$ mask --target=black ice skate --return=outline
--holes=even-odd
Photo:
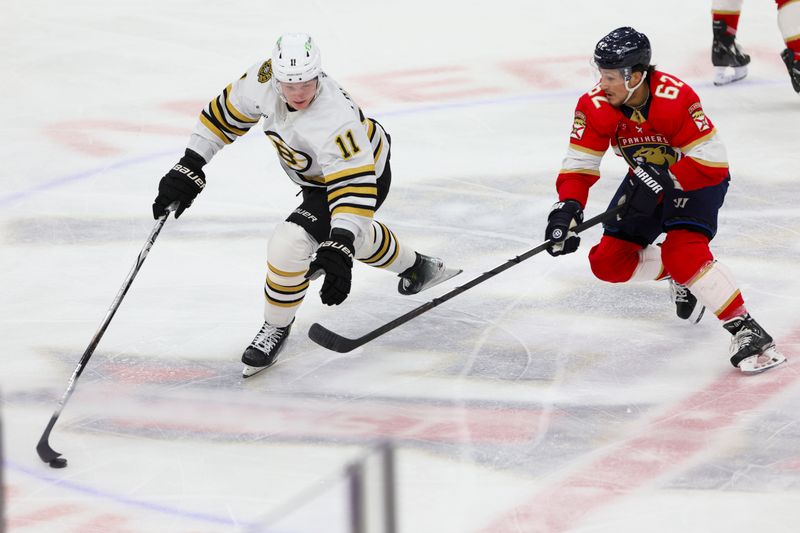
[[[781,53],[781,57],[786,65],[789,72],[790,77],[793,89],[800,94],[800,62],[796,59],[793,51],[787,48]]]
[[[696,324],[700,321],[704,314],[705,306],[698,303],[697,299],[686,286],[680,284],[669,278],[670,288],[671,301],[676,305],[676,313],[679,318],[689,321],[692,324]]]
[[[772,337],[748,314],[728,320],[722,326],[733,335],[730,348],[731,363],[745,374],[753,374],[762,372],[784,362],[786,358],[776,350]]]
[[[409,295],[416,294],[426,289],[439,284],[461,273],[461,269],[447,269],[441,259],[416,253],[416,259],[414,265],[398,275],[401,279],[398,285],[398,291],[404,295]]]
[[[265,322],[256,336],[249,346],[244,352],[241,359],[244,364],[243,377],[247,378],[273,365],[287,338],[290,332],[293,321],[288,326],[282,327],[276,327]]]
[[[727,32],[727,24],[721,20],[713,21],[712,63],[715,68],[715,74],[714,85],[725,85],[743,79],[747,74],[747,66],[750,62],[750,58],[735,41],[735,36]],[[728,71],[730,67],[733,72]]]

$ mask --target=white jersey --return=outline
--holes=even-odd
[[[332,79],[323,74],[319,78],[320,87],[316,98],[306,109],[291,111],[278,95],[272,73],[271,59],[254,65],[239,79],[228,86],[203,109],[187,146],[208,161],[222,148],[244,134],[261,119],[264,132],[277,151],[281,165],[288,176],[298,185],[327,188],[332,228],[337,227],[349,230],[357,237],[369,227],[376,205],[377,192],[376,177],[381,175],[388,159],[389,147],[386,135],[379,123],[366,117],[343,89]]]

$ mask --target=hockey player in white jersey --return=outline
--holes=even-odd
[[[242,357],[246,378],[272,365],[283,346],[311,281],[324,275],[320,296],[325,305],[339,305],[350,294],[353,260],[396,273],[400,278],[398,290],[401,294],[415,294],[461,272],[446,268],[441,259],[420,254],[402,244],[388,227],[373,217],[385,199],[390,187],[390,137],[378,122],[365,116],[346,92],[321,70],[320,52],[309,35],[294,32],[279,37],[270,59],[253,65],[241,78],[229,85],[203,109],[182,159],[161,180],[153,208],[154,218],[162,215],[173,201],[181,202],[174,216],[179,217],[206,185],[203,167],[217,152],[261,121],[265,135],[277,152],[281,166],[291,180],[301,187],[302,202],[273,232],[268,244],[268,268],[264,288],[265,300],[264,324]]]

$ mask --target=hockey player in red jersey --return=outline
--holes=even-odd
[[[730,362],[745,373],[757,373],[786,361],[775,349],[772,337],[749,315],[744,299],[728,267],[715,259],[708,245],[717,232],[717,219],[730,181],[726,151],[711,120],[705,115],[697,94],[683,81],[650,65],[651,50],[648,38],[631,27],[621,27],[604,36],[595,47],[594,62],[600,71],[600,82],[578,100],[568,151],[555,183],[559,200],[549,213],[545,237],[555,242],[548,251],[554,256],[575,252],[581,237],[568,230],[581,222],[591,186],[599,179],[600,162],[609,145],[630,167],[609,205],[623,205],[615,221],[606,223],[601,241],[589,252],[590,267],[597,278],[610,283],[670,279],[679,317],[697,322],[704,307],[713,312],[732,335]],[[652,244],[663,232],[667,235],[659,245]]]
[[[712,0],[712,26],[713,30],[712,63],[715,68],[715,85],[724,85],[744,78],[747,74],[747,66],[750,62],[750,58],[736,42],[736,37],[743,0]],[[787,48],[781,53],[781,57],[788,70],[793,89],[800,94],[800,0],[776,0],[778,14],[778,26]]]

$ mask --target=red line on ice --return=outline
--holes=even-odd
[[[579,469],[556,483],[542,486],[534,497],[510,510],[481,531],[485,533],[527,532],[552,533],[566,531],[580,523],[591,513],[636,491],[657,478],[676,473],[699,454],[713,446],[716,433],[731,426],[740,415],[748,413],[798,381],[800,374],[789,362],[780,367],[756,376],[745,376],[732,369],[704,388],[690,395],[664,414],[651,421],[638,435],[616,445],[586,466]],[[798,356],[798,351],[788,352],[789,347],[800,342],[800,329],[777,344],[787,357]]]

